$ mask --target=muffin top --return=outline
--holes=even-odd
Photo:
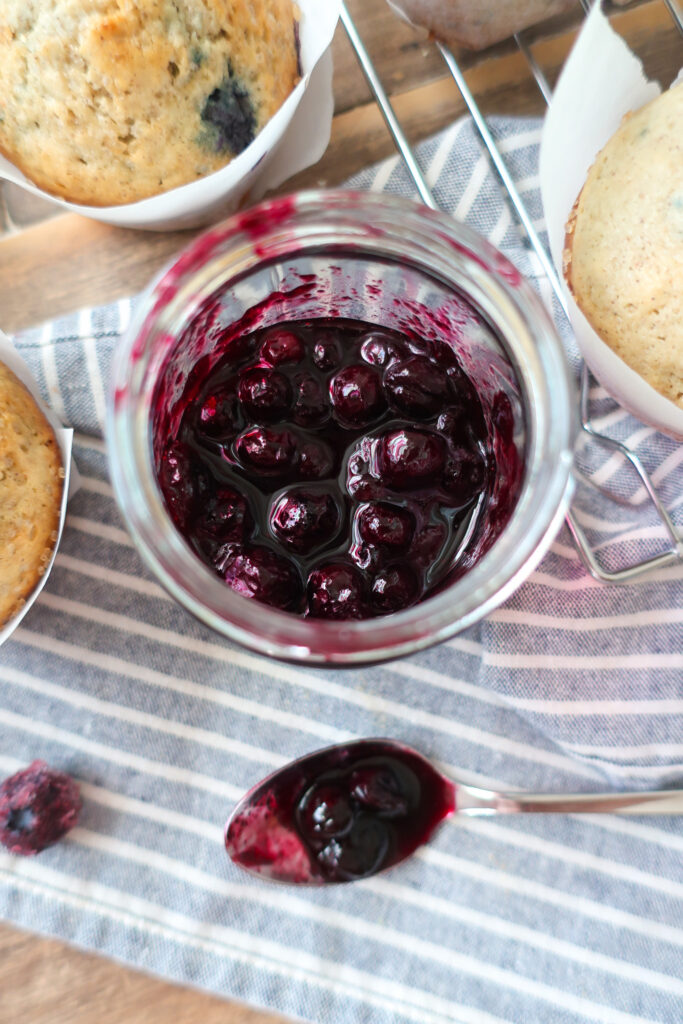
[[[603,341],[654,388],[683,409],[683,84],[677,85],[623,120],[620,127],[596,158],[568,221],[564,261],[565,277],[581,310]]]
[[[0,628],[18,612],[46,569],[57,541],[64,472],[59,448],[53,431],[29,392],[7,366],[0,362]]]
[[[48,0],[4,0],[0,7],[0,151],[40,188],[71,201],[95,206],[117,205],[152,196],[216,171],[245,149],[290,93],[299,76],[296,16],[291,0]]]

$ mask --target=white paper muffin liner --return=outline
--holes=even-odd
[[[71,459],[73,430],[64,428],[54,414],[45,404],[40,397],[36,383],[23,359],[19,356],[7,337],[0,330],[0,362],[4,363],[22,382],[27,388],[53,429],[59,446],[65,475],[64,480],[57,538],[50,560],[36,587],[27,598],[19,613],[0,629],[0,646],[5,642],[20,623],[39,595],[51,571],[62,534],[66,516],[68,498],[78,489],[79,483],[78,473]]]

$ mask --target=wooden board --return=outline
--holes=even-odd
[[[285,1018],[265,1013],[155,979],[94,955],[84,953],[52,940],[42,939],[0,924],[0,1024],[144,1024],[285,1024]]]

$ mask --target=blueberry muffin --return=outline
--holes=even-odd
[[[390,4],[414,24],[427,28],[434,37],[453,47],[461,46],[476,50],[482,49],[502,40],[531,25],[577,6],[577,0],[476,0],[389,0]]]
[[[0,5],[0,151],[41,189],[70,201],[98,207],[132,202],[190,182],[218,170],[243,151],[288,96],[299,78],[298,29],[294,0],[5,0]]]
[[[618,130],[598,155],[572,211],[567,227],[563,272],[578,305],[600,338],[651,386],[683,409],[683,84],[679,84],[624,119]]]
[[[54,433],[28,390],[4,364],[0,362],[0,627],[6,624],[20,609],[39,581],[49,562],[57,540],[64,476],[61,455]]]

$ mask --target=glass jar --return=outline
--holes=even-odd
[[[268,202],[234,217],[195,240],[149,287],[115,355],[108,407],[108,439],[114,492],[139,552],[164,587],[196,617],[222,635],[264,655],[302,663],[350,666],[398,657],[437,643],[467,628],[504,601],[532,571],[552,541],[566,511],[572,488],[571,466],[576,426],[574,390],[558,333],[535,291],[503,256],[478,235],[446,215],[397,198],[369,193],[311,191]],[[156,480],[154,444],[175,430],[176,404],[196,363],[212,360],[210,333],[191,327],[219,302],[221,326],[252,330],[286,320],[342,316],[453,343],[480,396],[488,420],[496,416],[496,394],[505,393],[514,421],[511,431],[522,471],[513,487],[501,464],[479,548],[480,557],[464,574],[421,603],[387,616],[358,621],[328,621],[294,616],[236,594],[196,556],[172,523]],[[455,321],[462,297],[470,303],[483,323],[464,329]]]

